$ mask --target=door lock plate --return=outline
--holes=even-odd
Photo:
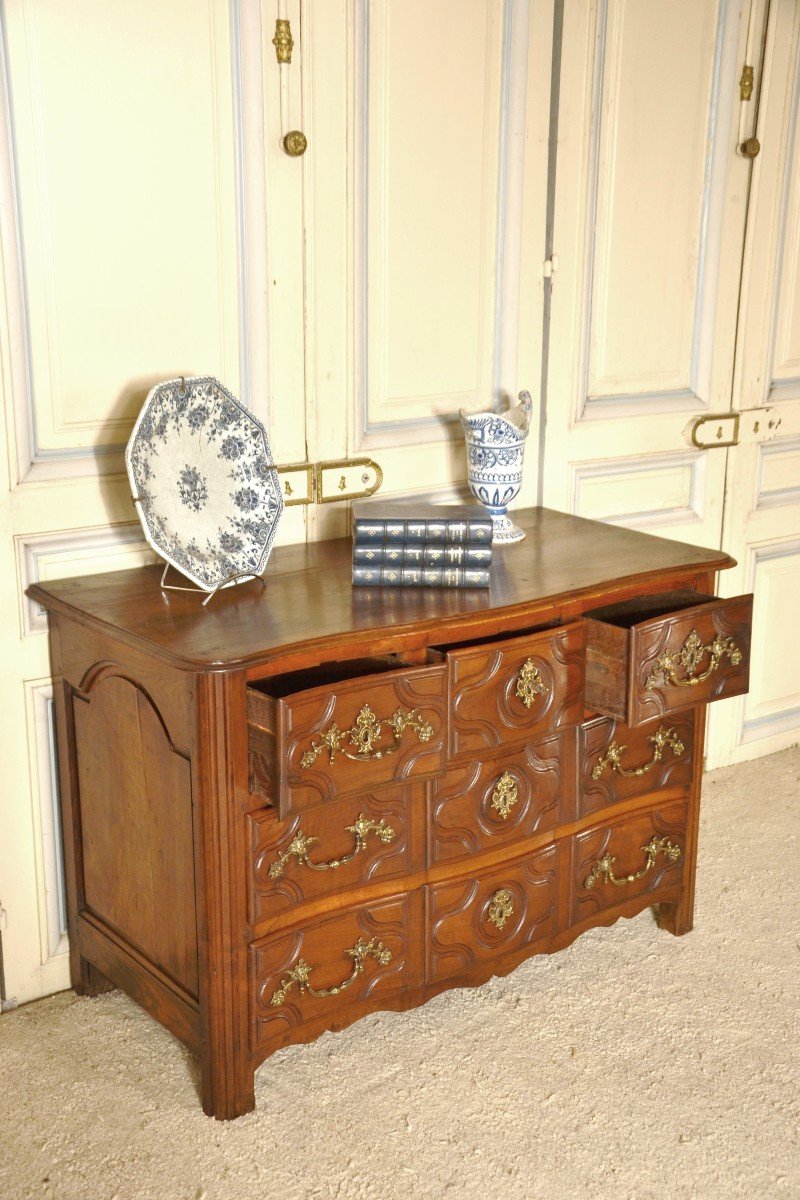
[[[340,500],[349,500],[370,496],[379,489],[383,480],[383,472],[379,464],[368,458],[327,460],[319,463],[297,463],[277,467],[285,506],[331,503]]]
[[[729,413],[727,414],[709,414],[700,418],[694,422],[691,428],[691,440],[693,445],[700,449],[722,448],[736,446],[739,440],[739,431],[740,413]]]
[[[772,440],[776,435],[783,420],[775,408],[760,407],[733,413],[708,414],[693,421],[689,428],[691,443],[699,449],[727,448],[743,444],[763,443]]]

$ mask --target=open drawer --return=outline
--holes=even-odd
[[[697,705],[745,693],[748,689],[753,595],[722,599],[689,591],[677,591],[633,599],[587,613],[586,706],[634,726]]]
[[[251,793],[277,808],[280,815],[342,796],[364,793],[377,786],[431,777],[445,770],[445,669],[444,665],[398,668],[395,660],[363,659],[281,675],[247,687],[247,705]]]

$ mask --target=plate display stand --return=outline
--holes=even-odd
[[[193,593],[206,596],[202,603],[203,607],[207,606],[213,597],[222,589],[230,585],[250,579],[256,579],[261,582],[262,588],[266,586],[266,581],[262,575],[246,572],[235,573],[219,583],[210,591],[196,587],[166,583],[166,579],[171,563],[165,563],[160,582],[160,586],[163,591],[177,591]]]

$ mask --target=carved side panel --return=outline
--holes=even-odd
[[[498,754],[486,763],[474,762],[452,767],[443,778],[428,784],[429,797],[428,840],[430,862],[435,863],[519,842],[537,833],[556,827],[563,820],[561,802],[569,785],[562,755],[562,735],[556,734],[531,746]]]
[[[421,983],[421,891],[395,896],[367,906],[346,910],[327,920],[320,920],[251,945],[250,952],[253,1050],[260,1051],[298,1039],[299,1029],[305,1022],[324,1020],[332,1028],[340,1028],[348,1023],[348,1007],[374,999],[376,1010],[383,998]],[[363,959],[363,970],[356,972],[356,957],[352,952],[359,942],[372,943],[373,951]],[[315,996],[296,981],[299,973],[315,991],[330,991],[328,995]]]
[[[273,812],[259,812],[247,817],[250,850],[249,919],[253,925],[324,896],[335,897],[352,888],[409,874],[421,856],[416,846],[422,841],[423,784],[404,787],[387,787],[375,792],[294,813],[286,821],[279,821]]]
[[[669,787],[690,788],[695,751],[695,712],[689,711],[633,728],[607,717],[597,717],[583,723],[579,728],[579,764],[580,778],[578,802],[578,818],[582,817],[618,802]]]
[[[332,686],[320,687],[280,700],[278,710],[278,771],[283,773],[279,790],[283,811],[305,807],[346,795],[360,794],[383,783],[398,783],[434,776],[444,769],[446,723],[444,665],[349,680]],[[369,754],[355,762],[350,756],[362,750],[354,731],[367,706],[382,728],[363,744]],[[397,735],[386,721],[400,711],[406,717],[413,712],[413,719]],[[337,749],[329,746],[333,726],[346,733]]]
[[[507,744],[527,742],[579,722],[583,714],[585,662],[585,627],[582,622],[519,638],[451,651],[447,654],[451,713],[450,751],[452,756],[481,755]]]
[[[174,748],[161,716],[148,694],[132,679],[111,673],[97,674],[87,693],[72,692],[79,813],[82,845],[81,860],[86,907],[196,998],[198,991],[197,940],[190,766],[187,758]]]
[[[686,861],[686,836],[687,804],[681,803],[651,810],[583,831],[572,838],[570,924],[574,924],[613,908],[653,893],[655,903],[667,889],[677,889],[683,878]],[[654,839],[665,838],[680,849],[680,857],[673,858],[663,851],[653,855],[649,869],[647,848]],[[612,882],[600,865],[605,861],[618,883]]]
[[[525,859],[470,878],[430,886],[426,888],[428,939],[428,981],[432,982],[464,972],[495,957],[521,950],[532,943],[555,934],[557,927],[557,847],[552,845]]]
[[[745,595],[647,621],[633,627],[630,642],[630,671],[629,724],[636,725],[691,706],[742,694],[748,691],[753,596]],[[709,649],[718,636],[724,645],[735,649],[734,653],[723,652],[714,667]],[[694,669],[695,684],[684,682],[692,677],[692,669],[687,667],[685,659],[691,652],[695,634],[697,638],[698,656]],[[673,660],[672,671],[660,669],[665,653]]]

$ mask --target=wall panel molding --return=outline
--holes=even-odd
[[[750,690],[743,700],[739,743],[750,742],[800,730],[800,680],[794,670],[794,656],[785,654],[783,639],[773,633],[777,629],[790,630],[800,592],[800,541],[792,540],[755,547],[752,552],[750,568],[750,588],[755,594]]]
[[[509,363],[516,360],[519,313],[519,279],[514,275],[520,252],[530,1],[496,3],[491,0],[458,12],[465,53],[478,56],[477,9],[486,10],[481,70],[463,72],[441,89],[443,109],[453,113],[459,87],[470,98],[471,114],[460,123],[435,112],[414,137],[421,154],[435,157],[435,170],[418,169],[417,187],[429,183],[434,201],[451,213],[446,227],[465,211],[480,233],[442,250],[446,235],[431,245],[432,261],[418,271],[416,285],[405,277],[401,247],[406,236],[407,257],[422,260],[428,253],[411,228],[421,206],[408,204],[411,222],[398,232],[398,217],[387,206],[398,185],[388,178],[403,150],[400,132],[407,127],[409,138],[417,117],[410,99],[393,138],[390,123],[395,118],[391,77],[398,49],[410,50],[409,29],[418,25],[403,8],[354,0],[355,164],[353,336],[358,449],[458,438],[457,409],[501,407],[500,381],[509,377]],[[421,314],[425,309],[424,296],[462,273],[466,281],[454,297],[424,329],[415,323],[414,287],[419,289]],[[470,129],[469,145],[478,146],[477,159],[438,138],[437,129],[447,125],[456,137]],[[481,194],[458,194],[457,162],[462,172],[477,172]],[[413,384],[415,356],[421,353],[425,378],[441,377],[430,392]],[[437,271],[436,260],[452,251],[459,260],[452,269]],[[473,128],[478,96],[482,97],[482,131]],[[448,199],[441,191],[452,175],[453,195]],[[449,156],[453,157],[454,173],[445,171]],[[438,360],[433,348],[442,345]]]
[[[697,259],[694,276],[683,281],[684,294],[671,305],[674,316],[684,324],[669,367],[665,361],[657,372],[621,372],[606,361],[609,327],[624,328],[627,324],[609,312],[609,295],[624,295],[618,284],[626,263],[612,243],[613,223],[621,220],[614,188],[619,174],[617,135],[624,97],[621,76],[625,21],[636,17],[636,7],[622,0],[611,8],[607,0],[599,0],[592,88],[593,119],[589,141],[581,329],[580,370],[581,385],[576,416],[578,420],[698,410],[708,407],[720,246],[722,205],[724,200],[728,146],[724,132],[731,102],[730,72],[733,37],[727,35],[728,0],[718,0],[714,30],[713,57],[709,78],[698,76],[698,104],[706,114],[702,150],[681,139],[695,158],[692,170],[701,172],[701,193],[696,213],[686,213],[686,257]],[[711,4],[707,4],[705,22],[712,21]],[[637,212],[633,194],[627,200]]]
[[[122,526],[106,526],[85,530],[73,530],[57,533],[18,536],[15,540],[19,582],[21,631],[23,636],[46,633],[48,627],[45,609],[25,595],[26,587],[35,582],[137,567],[160,561],[145,541],[139,523]]]
[[[68,986],[68,946],[66,905],[56,749],[55,720],[52,683],[49,679],[27,681],[25,687],[29,732],[29,745],[34,818],[35,852],[38,880],[41,965],[47,975],[67,975],[61,987]]]
[[[800,504],[800,437],[792,439],[782,439],[758,445],[758,462],[756,472],[755,509],[761,509],[781,505]]]
[[[130,29],[107,22],[101,40],[92,40],[99,71],[75,71],[69,43],[81,26],[81,12],[30,0],[3,7],[1,32],[4,81],[0,167],[0,232],[6,305],[7,403],[15,432],[18,482],[30,483],[71,476],[116,474],[132,420],[151,385],[177,373],[215,373],[237,391],[241,370],[247,387],[247,327],[242,162],[244,97],[237,36],[239,9],[251,0],[209,0],[198,7],[180,1],[170,19],[186,33],[187,95],[161,110],[162,143],[143,132],[150,125],[136,113],[169,74],[159,66],[171,43],[169,22],[138,59],[128,44],[142,23],[132,12]],[[178,339],[169,337],[170,320],[158,317],[171,296],[190,308]],[[208,235],[191,241],[194,227],[186,218],[172,220],[194,179],[195,200],[189,210]],[[92,87],[104,87],[105,105],[92,104]],[[91,168],[79,187],[83,167],[78,145]],[[201,104],[191,104],[191,81],[196,83]],[[117,269],[116,260],[135,263],[132,272]],[[107,357],[91,352],[93,337]],[[180,182],[177,187],[168,167],[171,160]],[[205,180],[205,198],[195,185]],[[106,191],[117,200],[105,205]]]
[[[788,135],[780,193],[780,203],[773,289],[772,293],[768,358],[770,379],[765,403],[797,399],[800,394],[800,345],[791,343],[798,335],[800,292],[798,285],[798,247],[800,236],[800,132],[797,125],[800,112],[800,63],[795,58],[787,131]]]
[[[640,529],[701,521],[704,516],[706,484],[706,454],[697,450],[673,455],[651,455],[573,464],[572,511],[577,515]]]

